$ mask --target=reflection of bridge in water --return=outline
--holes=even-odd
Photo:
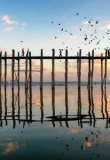
[[[93,85],[89,85],[87,88],[88,94],[87,93],[88,97],[87,96],[89,106],[88,107],[88,114],[83,114],[82,111],[83,111],[81,99],[81,87],[77,86],[77,94],[78,92],[77,98],[78,96],[77,103],[77,114],[74,115],[70,114],[69,113],[69,107],[68,103],[69,99],[68,98],[68,83],[65,87],[65,114],[62,114],[56,115],[55,110],[56,110],[55,101],[55,88],[53,89],[51,89],[52,115],[45,116],[44,108],[43,95],[43,88],[41,89],[39,89],[40,97],[40,118],[36,120],[33,115],[32,98],[33,97],[32,92],[32,87],[28,88],[29,89],[24,89],[25,91],[25,104],[20,105],[20,99],[22,98],[20,95],[20,90],[21,89],[17,88],[17,94],[14,93],[15,88],[11,89],[10,88],[12,96],[11,97],[11,109],[13,109],[9,112],[8,113],[7,94],[7,88],[4,87],[4,93],[2,93],[3,88],[1,89],[0,90],[0,126],[2,126],[4,122],[6,126],[7,124],[8,126],[8,122],[11,121],[13,122],[13,128],[15,128],[16,124],[16,122],[23,123],[23,127],[24,127],[26,123],[30,124],[34,122],[42,122],[40,123],[48,122],[52,122],[53,126],[54,127],[55,127],[57,122],[59,122],[60,126],[62,126],[62,123],[65,123],[66,127],[69,127],[69,123],[70,121],[72,122],[76,121],[78,122],[78,126],[83,127],[84,124],[87,124],[94,127],[96,126],[96,122],[99,120],[105,120],[107,129],[110,122],[110,120],[108,112],[106,87],[106,83],[102,83],[101,86],[101,107],[100,113],[101,111],[101,117],[98,117],[95,113],[94,111],[95,107],[94,108],[93,89],[94,89]],[[22,109],[21,109],[23,105],[25,106],[23,111],[22,113]],[[4,109],[3,106],[3,98],[4,100]],[[16,105],[18,107],[15,107],[15,103]]]

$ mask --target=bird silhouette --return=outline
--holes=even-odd
[[[79,13],[76,13],[76,15],[79,15]]]

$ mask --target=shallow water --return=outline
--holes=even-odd
[[[109,84],[101,89],[101,85],[99,84],[93,86],[93,90],[89,90],[86,86],[81,86],[79,92],[77,86],[73,85],[69,85],[67,90],[64,86],[56,86],[54,91],[51,88],[51,86],[44,86],[42,91],[39,88],[39,86],[33,86],[31,91],[30,88],[27,93],[22,85],[19,90],[16,85],[13,91],[10,86],[7,86],[6,91],[3,86],[1,90],[0,107],[0,158],[4,160],[9,160],[18,159],[22,160],[27,159],[27,160],[34,159],[38,159],[42,160],[46,159],[51,160],[73,160],[98,159],[102,160],[104,159],[109,160],[110,155],[109,151],[110,141],[110,121],[109,117],[110,113],[110,86]]]

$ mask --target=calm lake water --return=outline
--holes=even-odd
[[[32,89],[26,92],[24,86],[21,86],[19,90],[16,85],[13,91],[10,86],[7,86],[6,91],[3,86],[1,90],[0,103],[0,160],[25,160],[35,159],[42,160],[82,160],[96,159],[105,160],[103,159],[110,160],[110,153],[109,149],[110,145],[110,121],[109,117],[110,113],[110,84],[109,84],[101,89],[101,84],[93,85],[93,91],[88,89],[87,86],[81,86],[81,90],[78,91],[78,87],[74,85],[69,85],[67,90],[65,90],[65,86],[56,86],[54,91],[51,88],[51,86],[44,86],[42,91],[39,88],[39,86],[33,86]]]

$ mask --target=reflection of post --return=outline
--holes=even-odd
[[[104,96],[103,87],[103,83],[102,81],[101,88],[101,109],[103,120],[105,118],[103,108],[103,94]]]
[[[41,55],[40,68],[40,89],[42,89],[43,83],[43,49],[41,49]]]
[[[7,77],[7,52],[5,52],[5,80],[4,78],[5,83],[5,87],[6,89]]]
[[[18,87],[18,120],[20,124],[20,89]]]
[[[32,89],[31,86],[29,90],[30,94],[30,97],[29,102],[30,100],[29,104],[30,102],[30,122],[32,122]]]
[[[40,89],[40,104],[41,108],[40,106],[41,112],[41,123],[43,123],[44,112],[43,109],[43,89]]]
[[[13,128],[15,128],[15,111],[14,98],[14,87],[12,90],[12,116],[13,124]]]
[[[55,49],[52,49],[52,89],[54,89],[55,85],[55,79],[54,66],[54,60],[55,62],[54,58],[55,54]]]
[[[88,113],[90,117],[90,127],[92,124],[92,120],[91,107],[91,89],[89,85],[88,88],[88,100],[89,108]]]
[[[96,122],[94,110],[94,106],[93,93],[93,87],[91,87],[91,101],[90,99],[92,109],[93,121],[94,119],[93,127],[95,127],[95,122]],[[91,81],[91,83],[92,83],[92,82]]]
[[[14,71],[15,59],[15,50],[13,48],[12,53],[12,90],[14,87]]]
[[[78,104],[78,111],[77,115],[80,116],[80,123],[81,129],[83,127],[82,124],[81,111],[82,106],[81,105],[81,89],[82,88],[78,87],[78,102],[77,100]],[[78,120],[78,122],[79,122],[79,121]]]
[[[65,57],[66,55],[65,62],[65,88],[67,88],[68,78],[68,50],[66,50],[66,53]]]
[[[20,62],[19,57],[20,53],[18,51],[18,90],[20,87]]]
[[[26,88],[25,93],[25,101],[26,113],[26,119],[28,122],[28,90]]]
[[[105,107],[106,119],[107,119],[106,124],[106,128],[108,128],[109,118],[107,107],[107,98],[106,87],[106,83],[105,86],[105,91],[104,89],[105,93],[104,95],[106,96],[104,96],[105,102]]]
[[[0,88],[1,90],[2,80],[2,52],[0,52]]]
[[[65,124],[66,122],[66,127],[69,127],[67,119],[68,119],[68,87],[65,87],[65,101],[66,113],[66,119]]]
[[[7,90],[6,87],[4,91],[5,99],[5,103],[4,101],[5,107],[5,116],[4,116],[6,124],[7,126]]]
[[[55,116],[55,88],[54,89],[52,89],[52,111],[53,111],[53,118]],[[53,127],[55,127],[55,123],[54,120],[52,120],[52,123],[53,123]],[[54,119],[54,118],[53,119]]]
[[[0,126],[2,126],[2,99],[1,88],[0,89]]]

